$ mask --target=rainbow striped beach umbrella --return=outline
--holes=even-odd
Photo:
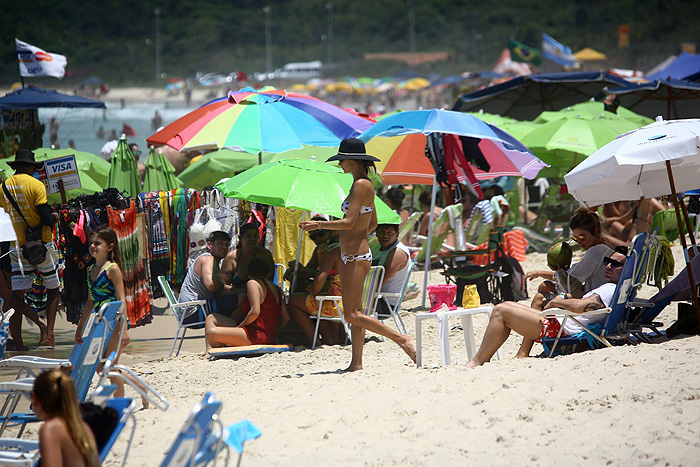
[[[310,96],[267,87],[260,90],[249,88],[230,93],[226,98],[215,99],[175,121],[147,139],[148,144],[170,146],[177,150],[189,150],[205,148],[226,148],[256,154],[262,152],[278,153],[302,147],[302,145],[326,147],[339,145],[342,139],[356,136],[371,126],[372,122],[319,99]]]

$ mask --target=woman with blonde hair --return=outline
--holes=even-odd
[[[100,461],[94,437],[89,427],[82,419],[73,382],[71,378],[60,370],[52,370],[40,374],[35,381],[32,394],[33,408],[38,419],[44,421],[39,431],[39,447],[42,467],[57,467],[66,466],[85,467],[100,466]]]
[[[341,206],[344,215],[343,219],[331,221],[306,221],[299,224],[304,231],[323,230],[338,230],[341,256],[340,275],[344,319],[351,325],[352,357],[350,365],[345,371],[362,370],[362,356],[364,343],[365,329],[389,338],[401,347],[415,363],[416,351],[411,335],[402,335],[388,327],[375,318],[365,315],[361,306],[363,287],[371,265],[372,257],[367,240],[368,233],[377,228],[377,219],[374,202],[374,187],[368,176],[368,171],[374,169],[374,162],[380,160],[367,154],[364,143],[360,139],[350,138],[342,141],[337,154],[326,161],[337,161],[344,172],[352,174],[354,180],[348,196]]]

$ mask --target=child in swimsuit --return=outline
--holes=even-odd
[[[102,355],[107,356],[113,352],[118,350],[114,363],[116,364],[124,348],[129,344],[130,340],[127,329],[128,325],[123,277],[120,267],[121,257],[119,250],[117,236],[114,230],[106,224],[94,230],[89,241],[89,252],[96,262],[88,268],[88,279],[89,295],[75,333],[75,342],[81,345],[84,327],[91,313],[99,310],[104,303],[117,300],[122,301],[124,314],[119,318],[117,326]],[[124,382],[121,377],[110,378],[110,382],[117,386],[114,397],[124,397]],[[148,406],[147,400],[143,399],[144,408]],[[121,329],[121,342],[118,341]],[[101,371],[101,365],[97,368]]]

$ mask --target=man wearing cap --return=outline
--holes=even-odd
[[[25,292],[31,288],[37,269],[41,275],[48,291],[47,304],[47,321],[48,329],[45,337],[42,328],[42,340],[49,346],[54,346],[54,337],[53,333],[59,294],[58,257],[52,241],[52,227],[56,220],[47,203],[47,193],[44,184],[32,176],[33,172],[43,166],[43,162],[36,162],[34,152],[22,148],[15,154],[15,160],[7,163],[15,170],[15,174],[6,180],[0,195],[0,204],[12,219],[17,240],[9,252],[12,269],[11,281],[15,308],[21,313],[15,313],[10,320],[10,332],[17,350],[25,350],[21,336],[22,314],[29,314],[30,310],[24,301]],[[26,231],[27,223],[32,227],[43,226],[41,239],[45,244],[47,252],[45,261],[38,265],[32,265],[21,256],[21,248],[26,242]],[[8,191],[27,222],[26,223],[6,195]]]

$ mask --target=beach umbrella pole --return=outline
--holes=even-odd
[[[425,261],[423,291],[421,307],[425,309],[428,276],[430,271],[431,257],[431,240],[433,231],[434,217],[434,210],[436,202],[437,188],[436,176],[434,176],[432,187],[431,200],[431,205],[429,215],[429,227],[427,240],[427,248]]]
[[[681,209],[685,213],[685,207],[683,201],[679,202],[684,206],[680,208],[675,186],[670,161],[666,160],[666,166],[674,204],[676,213],[677,221],[680,233],[680,237],[683,248],[690,288],[696,313],[700,320],[700,303],[698,299],[698,294],[690,262],[691,258],[686,244],[683,223],[681,217]],[[687,226],[690,233],[691,239],[693,236],[688,217],[686,212],[685,217],[688,222]]]

